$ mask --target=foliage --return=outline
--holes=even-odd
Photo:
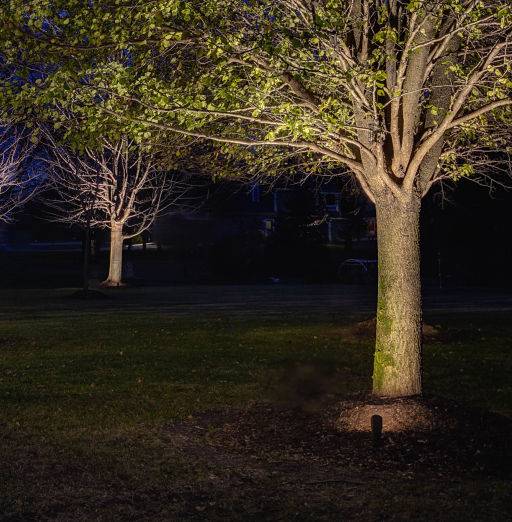
[[[504,165],[508,175],[512,122],[512,7],[509,0],[351,0],[154,0],[26,1],[6,0],[4,7],[0,37],[5,56],[1,105],[36,121],[45,118],[57,128],[65,126],[65,137],[81,145],[125,133],[140,143],[153,140],[156,130],[220,144],[220,155],[236,158],[254,172],[268,174],[292,171],[303,175],[350,172],[377,207],[378,223],[384,207],[411,217],[419,215],[421,198],[439,181],[471,176],[476,171],[493,178],[495,164]],[[377,327],[378,343],[392,346],[398,356],[419,360],[421,308],[418,257],[412,241],[406,247],[411,273],[389,281],[399,294],[412,296],[406,308],[395,307],[392,331]],[[402,393],[421,393],[420,375],[407,375],[414,384]],[[402,365],[409,374],[419,373],[420,365],[407,362]],[[418,220],[409,220],[413,238]],[[398,339],[404,345],[399,350],[392,340]],[[382,263],[381,278],[389,278]],[[389,225],[383,217],[377,227]],[[402,392],[391,385],[392,394]]]
[[[223,154],[241,156],[253,170],[269,172],[287,170],[314,173],[350,169],[372,200],[384,191],[402,200],[414,190],[423,195],[436,180],[469,174],[467,168],[447,159],[448,169],[443,171],[444,159],[463,150],[479,165],[488,165],[497,159],[492,150],[508,151],[511,119],[511,48],[512,8],[507,0],[484,2],[476,0],[397,1],[363,0],[349,3],[338,0],[240,0],[204,1],[178,0],[94,2],[37,0],[24,3],[5,1],[2,38],[7,62],[18,64],[2,91],[26,115],[44,114],[58,127],[68,123],[70,110],[75,117],[65,135],[83,143],[85,129],[91,136],[129,132],[140,141],[149,139],[157,128],[221,142]],[[253,145],[273,146],[257,152]]]

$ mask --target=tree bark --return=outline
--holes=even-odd
[[[373,380],[373,391],[375,395],[394,397],[409,396],[421,394],[422,311],[421,295],[419,225],[421,198],[413,197],[405,203],[387,196],[376,200],[378,248],[378,266],[379,272],[376,339]]]
[[[117,223],[112,225],[110,233],[110,253],[109,272],[107,280],[103,282],[103,286],[122,286],[122,274],[123,252],[123,244],[124,240],[123,233],[123,229],[122,225]]]

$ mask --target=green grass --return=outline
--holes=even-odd
[[[31,431],[60,431],[99,430],[132,425],[159,423],[205,409],[245,403],[251,400],[268,400],[293,366],[304,364],[336,372],[336,391],[349,393],[369,389],[373,346],[370,341],[347,338],[339,325],[314,321],[309,323],[268,321],[261,323],[239,320],[183,320],[147,312],[135,315],[109,313],[68,317],[61,314],[36,320],[20,319],[0,322],[0,395],[2,399],[1,422]],[[506,414],[512,414],[512,406],[510,342],[512,338],[512,327],[506,317],[471,317],[460,323],[454,318],[445,319],[444,328],[451,327],[455,331],[450,342],[428,344],[425,349],[425,388],[428,393],[439,394]]]
[[[332,366],[340,371],[340,385],[350,392],[369,385],[370,346],[344,342],[338,333],[340,328],[319,323],[308,325],[272,323],[262,324],[222,320],[206,321],[178,320],[153,314],[121,315],[108,314],[68,318],[62,315],[49,319],[29,320],[24,319],[0,323],[3,340],[0,358],[0,393],[4,400],[0,420],[29,430],[54,431],[99,430],[138,424],[157,423],[205,409],[271,398],[273,385],[278,384],[287,370],[297,364],[312,364],[325,367]]]
[[[60,517],[51,511],[71,502],[96,502],[102,490],[108,490],[112,496],[127,483],[159,489],[176,480],[184,473],[201,480],[205,469],[191,468],[186,456],[169,456],[158,430],[173,420],[212,409],[246,405],[253,401],[277,401],[298,367],[312,368],[320,375],[328,375],[336,393],[352,393],[370,389],[373,345],[370,340],[350,338],[341,325],[317,320],[307,320],[177,319],[169,315],[146,312],[135,314],[107,312],[68,316],[60,311],[33,319],[22,314],[16,319],[0,320],[0,429],[9,435],[0,439],[0,456],[6,464],[0,476],[4,488],[0,495],[0,511],[11,513],[9,520],[31,520],[41,509],[49,519]],[[427,393],[440,395],[512,416],[511,356],[512,314],[488,315],[429,318],[449,333],[449,341],[428,344],[425,348],[425,388]],[[79,466],[80,492],[73,486],[78,472],[72,466]],[[57,470],[59,460],[68,463],[62,472]],[[117,506],[116,520],[124,517]]]

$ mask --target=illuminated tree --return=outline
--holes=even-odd
[[[48,203],[57,211],[57,220],[87,227],[108,229],[110,233],[110,252],[109,275],[102,285],[107,286],[120,286],[122,282],[122,262],[124,241],[139,235],[150,228],[157,216],[166,213],[184,210],[190,186],[183,178],[161,170],[155,153],[138,145],[124,137],[115,142],[104,139],[99,150],[86,148],[82,154],[77,153],[67,147],[53,143],[51,158],[47,161],[51,168],[50,186],[58,196]]]
[[[0,129],[0,221],[6,222],[11,221],[14,211],[22,206],[34,193],[34,181],[33,176],[25,167],[27,163],[27,158],[30,148],[27,144],[26,136],[16,130],[14,127],[7,126]]]
[[[494,165],[510,153],[511,96],[512,10],[509,0],[351,0],[163,0],[90,3],[85,7],[79,2],[10,3],[7,27],[17,27],[18,34],[61,64],[36,87],[27,90],[16,102],[23,108],[36,101],[40,109],[56,99],[69,108],[78,106],[95,132],[105,132],[105,116],[116,116],[130,134],[141,140],[152,127],[220,143],[224,153],[245,156],[251,168],[270,174],[297,164],[306,175],[330,172],[353,176],[376,207],[379,255],[379,288],[373,390],[379,395],[399,396],[421,394],[421,305],[419,235],[420,200],[441,180],[492,174]],[[7,36],[7,45],[13,46],[13,38]]]

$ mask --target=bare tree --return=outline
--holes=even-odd
[[[87,148],[79,155],[67,147],[58,145],[52,139],[52,154],[49,163],[51,170],[51,186],[57,195],[50,203],[56,214],[56,220],[80,225],[88,228],[93,227],[110,230],[110,252],[109,275],[102,285],[113,287],[122,285],[123,242],[148,230],[158,216],[164,213],[179,212],[189,208],[189,194],[191,186],[182,176],[165,172],[160,169],[157,153],[124,137],[116,141],[103,139],[99,150]]]
[[[25,135],[11,126],[0,127],[0,221],[7,222],[11,221],[13,216],[13,212],[24,204],[34,193],[33,175],[24,169],[28,153],[31,147],[28,143]]]

